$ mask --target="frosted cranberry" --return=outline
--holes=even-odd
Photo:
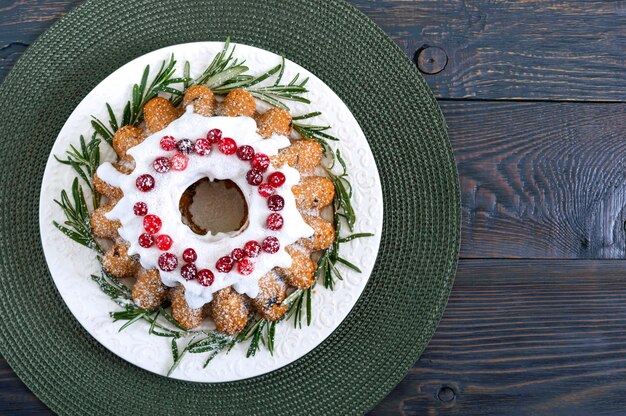
[[[177,142],[176,146],[179,152],[183,153],[184,154],[189,154],[193,152],[194,145],[192,141],[189,139],[182,139]]]
[[[235,248],[231,253],[231,257],[232,257],[234,261],[238,261],[242,260],[245,256],[245,252],[243,249],[239,248]]]
[[[268,198],[267,202],[268,208],[272,211],[281,211],[284,207],[285,202],[283,197],[279,195],[273,195]]]
[[[234,262],[232,258],[229,256],[224,256],[219,259],[216,263],[216,269],[220,272],[227,273],[231,271],[233,267]]]
[[[172,157],[170,162],[171,164],[171,168],[176,171],[182,171],[186,169],[188,164],[188,157],[181,153],[177,153]]]
[[[173,243],[173,241],[171,237],[167,235],[163,234],[156,237],[156,244],[159,249],[163,251],[169,250],[171,247]]]
[[[189,281],[195,279],[197,275],[197,269],[195,265],[193,264],[186,264],[181,267],[181,275],[185,280]]]
[[[249,170],[246,175],[246,179],[249,184],[255,186],[257,186],[261,184],[263,180],[263,176],[261,172],[258,171],[253,169],[254,170]]]
[[[216,144],[217,143],[222,139],[222,131],[218,129],[211,129],[207,134],[206,139],[212,143],[212,144]]]
[[[273,254],[279,251],[280,245],[279,240],[275,237],[271,236],[266,238],[265,238],[262,244],[263,251],[270,254]]]
[[[244,251],[247,257],[249,257],[253,258],[257,257],[260,252],[261,248],[261,246],[258,242],[254,241],[248,241],[244,246]]]
[[[196,261],[197,259],[197,255],[196,251],[192,248],[188,248],[184,250],[183,255],[183,260],[188,263],[192,263]]]
[[[176,143],[177,145],[175,138],[171,136],[164,136],[160,141],[160,145],[163,150],[170,151],[176,149]]]
[[[213,272],[207,269],[203,269],[197,272],[197,281],[203,286],[207,287],[212,285],[214,281],[214,276]]]
[[[248,161],[252,159],[255,153],[254,149],[250,146],[249,145],[245,145],[240,147],[237,149],[237,155],[239,159],[246,161]]]
[[[273,172],[275,173],[270,174],[268,178],[268,182],[272,187],[277,188],[281,186],[285,183],[286,179],[285,175],[281,172]]]
[[[284,223],[283,217],[280,214],[276,213],[272,213],[267,217],[266,224],[269,229],[274,231],[279,230],[281,229]]]
[[[211,143],[209,140],[202,138],[198,139],[197,139],[194,145],[194,149],[195,153],[201,156],[203,156],[208,155],[211,151]]]
[[[155,182],[154,178],[150,175],[148,174],[144,174],[139,176],[136,180],[136,186],[139,190],[143,192],[147,192],[153,189],[155,185]]]
[[[155,234],[156,233],[161,229],[162,223],[161,219],[157,216],[152,214],[145,216],[143,222],[144,227],[145,231],[151,234]]]
[[[171,167],[170,161],[168,158],[164,157],[160,157],[156,159],[155,159],[153,163],[153,168],[159,173],[168,173]]]
[[[144,202],[138,202],[134,204],[133,209],[135,215],[140,216],[144,216],[147,214],[148,210],[147,204]]]
[[[243,275],[247,275],[251,274],[254,270],[254,264],[251,260],[246,258],[240,261],[237,266],[239,273]]]
[[[265,198],[267,198],[273,194],[274,193],[274,189],[271,185],[267,184],[263,184],[259,185],[258,191],[261,196]]]
[[[160,269],[164,271],[169,272],[175,270],[178,264],[178,259],[174,254],[166,252],[161,254],[158,259],[158,264]]]
[[[138,241],[139,245],[144,248],[148,248],[152,247],[155,243],[154,235],[146,233],[144,233],[139,236]]]
[[[218,146],[219,151],[226,155],[230,155],[234,154],[237,150],[237,145],[235,141],[231,138],[226,137],[228,138],[223,138],[219,141]]]
[[[255,154],[251,161],[251,165],[253,169],[263,172],[268,168],[270,164],[270,160],[268,156],[262,153],[257,153],[259,154]]]

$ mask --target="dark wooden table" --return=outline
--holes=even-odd
[[[360,9],[380,25],[420,67],[440,103],[447,120],[461,178],[463,225],[461,258],[454,290],[437,332],[424,354],[394,391],[370,414],[375,415],[626,415],[626,263],[622,261],[626,253],[626,1],[619,1],[351,0]],[[37,36],[81,0],[1,0],[0,5],[0,80],[6,75],[20,55]],[[46,414],[50,412],[18,379],[4,361],[0,360],[0,414]]]

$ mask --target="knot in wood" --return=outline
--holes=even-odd
[[[440,401],[445,402],[450,402],[454,400],[456,395],[455,391],[450,387],[448,386],[442,386],[439,390],[437,394],[437,397]]]
[[[432,75],[441,72],[446,66],[448,61],[448,57],[445,51],[441,48],[434,46],[424,45],[416,51],[414,59],[420,71],[423,73]]]

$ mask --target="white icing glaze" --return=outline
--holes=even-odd
[[[136,169],[129,175],[120,174],[110,163],[103,163],[96,172],[100,178],[111,185],[122,189],[124,196],[106,216],[121,221],[120,236],[130,244],[129,255],[139,254],[141,266],[147,269],[158,268],[158,258],[163,252],[156,247],[144,248],[138,244],[138,236],[144,232],[143,218],[134,214],[133,205],[141,200],[147,204],[149,213],[159,216],[163,223],[159,234],[167,234],[175,241],[168,252],[175,254],[179,261],[178,266],[172,273],[159,270],[163,284],[172,287],[182,283],[185,287],[186,300],[190,307],[197,308],[211,301],[214,292],[231,285],[238,292],[254,298],[258,295],[258,280],[275,267],[291,267],[292,259],[283,249],[301,238],[312,236],[313,230],[304,221],[297,209],[291,187],[301,182],[298,171],[286,165],[278,169],[271,167],[264,174],[264,182],[272,172],[279,171],[285,175],[287,181],[275,191],[285,199],[285,207],[280,213],[284,219],[284,225],[279,231],[271,231],[265,226],[266,218],[271,212],[267,206],[267,199],[258,194],[258,187],[247,184],[246,174],[250,168],[249,162],[242,161],[235,155],[223,155],[214,144],[210,154],[205,156],[190,154],[188,167],[183,171],[171,170],[165,174],[156,173],[151,164],[157,157],[164,156],[171,157],[176,151],[167,152],[160,147],[160,139],[167,134],[179,140],[185,138],[193,140],[204,137],[210,129],[220,129],[225,137],[232,137],[238,145],[251,145],[257,153],[264,153],[269,156],[276,155],[279,150],[290,145],[289,138],[277,135],[265,140],[257,132],[256,122],[250,117],[205,117],[194,113],[190,105],[185,114],[163,130],[151,135],[140,144],[126,152],[135,159]],[[248,223],[243,230],[225,233],[198,235],[182,222],[179,207],[181,196],[189,186],[204,177],[215,179],[230,179],[240,188],[248,206]],[[234,248],[242,248],[246,242],[253,240],[261,243],[266,236],[275,236],[280,242],[280,249],[275,255],[262,252],[254,259],[255,269],[249,276],[238,274],[236,265],[230,273],[218,273],[214,265],[219,258],[230,254]],[[194,248],[198,255],[196,265],[198,269],[210,269],[215,275],[215,282],[210,287],[203,287],[196,280],[186,281],[180,276],[180,269],[183,264],[182,253],[188,247]],[[139,191],[135,184],[137,177],[146,173],[152,175],[156,182],[155,188],[148,192]]]

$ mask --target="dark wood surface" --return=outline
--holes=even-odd
[[[463,211],[463,239],[457,280],[446,311],[432,342],[404,380],[370,414],[375,415],[626,415],[626,263],[625,210],[626,92],[626,2],[618,1],[350,0],[391,35],[421,69],[440,102],[447,121],[461,179]],[[6,75],[25,47],[80,0],[0,0],[0,80]],[[0,414],[49,414],[49,410],[30,393],[4,361],[0,360]]]

